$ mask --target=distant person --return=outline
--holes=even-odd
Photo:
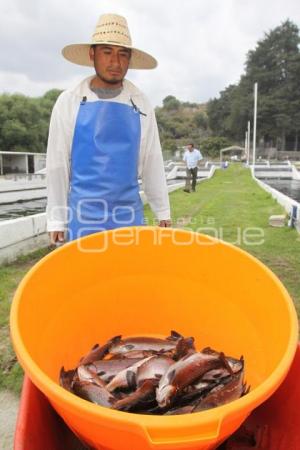
[[[155,59],[146,53],[133,47],[125,17],[113,14],[105,14],[100,17],[90,43],[67,45],[62,52],[67,61],[83,66],[89,66],[94,69],[92,75],[85,79],[75,88],[64,91],[58,98],[53,110],[50,125],[47,154],[47,185],[48,193],[47,216],[47,228],[50,235],[51,243],[55,244],[99,231],[127,226],[144,225],[143,205],[139,193],[138,175],[141,175],[144,191],[160,227],[170,227],[170,208],[161,148],[154,111],[144,94],[133,84],[125,78],[128,69],[153,69],[157,64]]]
[[[188,192],[188,193],[196,191],[197,175],[198,171],[198,162],[203,159],[201,152],[198,149],[194,148],[194,143],[187,144],[187,149],[184,154],[183,159],[186,164],[186,184],[183,192]],[[191,183],[191,178],[192,180],[192,186]]]

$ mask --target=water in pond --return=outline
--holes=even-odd
[[[45,212],[46,206],[46,197],[41,199],[36,199],[16,202],[8,204],[0,205],[0,221],[12,219],[16,218],[40,213]]]
[[[274,179],[260,179],[265,183],[279,191],[293,199],[299,202],[300,202],[300,180]]]

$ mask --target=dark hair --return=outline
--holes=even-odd
[[[194,144],[192,143],[187,144],[191,146],[194,147]]]

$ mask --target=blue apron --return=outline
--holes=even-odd
[[[68,226],[68,240],[72,240],[95,232],[127,226],[144,224],[143,205],[139,195],[138,174],[138,162],[141,134],[140,114],[138,109],[125,104],[107,101],[101,101],[87,102],[85,97],[80,105],[75,127],[72,146],[71,161],[70,186],[68,204],[69,215]]]

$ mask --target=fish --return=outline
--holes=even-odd
[[[64,367],[62,367],[60,371],[59,382],[62,387],[71,392],[72,392],[72,386],[74,377],[76,374],[76,368],[75,370],[71,370],[65,371]]]
[[[243,371],[240,372],[231,376],[224,380],[210,391],[204,398],[200,400],[193,410],[193,412],[196,412],[211,408],[217,407],[237,399],[241,397],[245,388],[243,380]]]
[[[188,385],[191,384],[210,370],[218,368],[223,366],[227,367],[227,364],[225,360],[225,356],[222,352],[218,355],[214,355],[198,352],[184,357],[170,366],[161,379],[156,392],[156,397],[159,407],[169,406],[175,395]]]
[[[179,339],[185,337],[176,331],[175,330],[171,330],[171,334],[166,338],[167,340],[176,341]]]
[[[175,340],[162,339],[158,338],[146,337],[130,337],[119,341],[113,344],[110,348],[110,353],[114,355],[115,354],[123,354],[129,351],[153,351],[157,352],[174,350],[176,347],[177,341]]]
[[[173,354],[173,359],[178,360],[185,356],[189,354],[196,353],[196,350],[194,344],[194,337],[190,337],[186,338],[182,337],[177,340],[177,344]]]
[[[201,380],[184,388],[178,397],[175,401],[174,407],[175,407],[177,403],[183,406],[184,405],[188,404],[192,401],[198,400],[205,394],[218,384],[218,381],[202,381],[202,377]]]
[[[114,360],[131,359],[143,359],[149,356],[151,356],[156,354],[159,353],[152,350],[145,351],[147,350],[131,350],[133,351],[121,352],[123,353],[118,353],[111,355],[110,360]]]
[[[134,364],[129,367],[122,370],[106,385],[106,389],[110,392],[112,392],[117,389],[126,388],[128,388],[130,383],[130,371],[134,376],[136,373],[138,368],[144,363],[152,357],[148,357],[148,358],[143,359]]]
[[[163,376],[165,372],[170,366],[174,364],[174,360],[166,356],[154,356],[146,360],[143,364],[138,367],[136,374],[136,385],[139,386],[144,383],[144,381],[148,379],[153,380],[159,380]]]
[[[95,361],[89,366],[93,366],[92,370],[96,371],[95,372],[103,381],[108,382],[112,380],[118,373],[142,360],[146,359],[144,358],[131,358],[103,360]]]
[[[116,400],[116,398],[110,393],[109,393],[105,387],[101,387],[95,384],[88,381],[86,382],[79,381],[75,381],[73,385],[73,392],[80,397],[93,403],[106,407],[112,407]]]
[[[70,392],[75,394],[84,399],[99,405],[121,411],[128,411],[134,413],[162,415],[176,415],[194,413],[218,406],[234,400],[248,393],[250,388],[244,380],[244,358],[237,359],[208,347],[200,351],[196,350],[193,337],[185,337],[172,329],[170,335],[164,339],[141,336],[122,339],[121,334],[110,339],[103,345],[96,344],[80,361],[74,370],[66,370],[62,366],[59,377],[60,385]]]
[[[82,365],[78,366],[77,371],[78,380],[81,382],[88,382],[93,383],[101,387],[105,387],[106,385],[105,381],[104,381],[98,376],[93,364],[88,364],[90,365]]]
[[[228,363],[228,364],[232,370],[233,373],[237,373],[239,371],[243,369],[244,365],[244,357],[242,356],[238,359],[231,357],[226,356],[226,360]],[[220,355],[220,352],[219,352],[215,350],[210,347],[206,347],[200,351],[203,353],[207,354],[216,355],[214,356]]]
[[[115,409],[126,411],[129,410],[140,403],[142,401],[144,401],[150,398],[155,398],[155,389],[158,383],[154,380],[145,380],[135,391],[124,398],[116,401],[113,406],[114,410]]]
[[[231,358],[225,357],[230,369],[223,367],[224,368],[214,369],[209,371],[204,374],[202,378],[202,381],[206,381],[221,380],[222,378],[226,378],[230,375],[242,371],[244,367],[244,362],[239,360],[234,360],[234,362]]]
[[[110,351],[111,346],[116,345],[120,340],[121,342],[121,335],[113,337],[107,343],[100,347],[99,344],[95,344],[87,355],[81,358],[80,363],[80,364],[85,365],[101,359]]]

